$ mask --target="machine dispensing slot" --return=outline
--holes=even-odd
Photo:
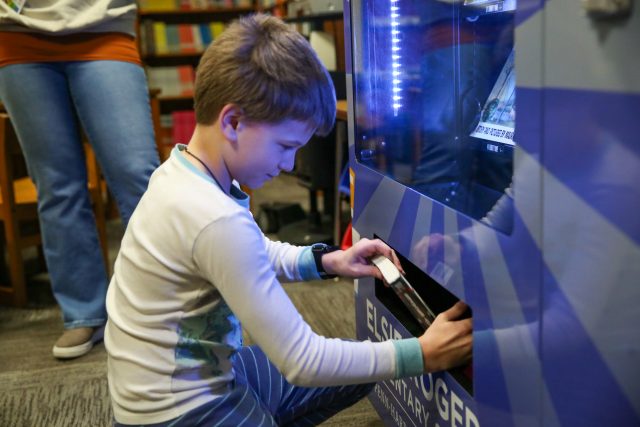
[[[373,259],[373,263],[380,269],[389,285],[385,285],[382,280],[375,279],[375,296],[411,334],[417,337],[421,336],[438,314],[453,306],[459,299],[403,256],[396,252],[406,274],[402,275],[388,259]],[[470,365],[448,371],[468,393],[473,394],[472,372]],[[470,307],[463,317],[471,317],[472,313]]]
[[[383,256],[378,256],[372,259],[373,264],[381,271],[384,279],[390,287],[395,293],[412,315],[415,320],[425,329],[429,327],[435,319],[435,315],[406,278],[400,272],[391,260]]]

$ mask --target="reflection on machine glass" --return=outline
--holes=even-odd
[[[376,0],[363,3],[362,14],[368,18],[363,20],[354,44],[363,48],[354,53],[356,157],[358,161],[468,216],[481,221],[507,234],[511,232],[513,211],[512,188],[515,117],[515,77],[513,39],[515,0],[430,0],[408,3],[395,0]]]

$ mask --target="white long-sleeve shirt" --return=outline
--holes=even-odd
[[[59,35],[83,32],[118,32],[125,33],[135,36],[135,24],[137,17],[137,8],[135,0],[28,0],[20,13],[16,13],[5,1],[0,1],[0,30],[5,31],[30,32]]]
[[[295,308],[278,281],[306,280],[319,277],[309,248],[270,241],[261,233],[248,208],[248,197],[234,186],[231,198],[221,190],[213,180],[192,166],[177,147],[167,161],[152,175],[149,187],[132,216],[122,242],[107,296],[109,319],[105,333],[105,341],[108,354],[109,384],[116,421],[127,424],[154,423],[170,420],[225,393],[234,375],[229,358],[242,344],[241,324],[290,383],[308,386],[320,386],[369,382],[422,373],[422,357],[417,339],[376,343],[328,339],[314,333]]]

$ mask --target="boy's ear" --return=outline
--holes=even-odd
[[[233,141],[237,141],[237,129],[240,117],[242,112],[240,108],[232,104],[226,104],[222,109],[219,115],[220,126],[223,133],[228,140]]]

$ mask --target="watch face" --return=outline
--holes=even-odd
[[[313,252],[321,252],[326,251],[328,247],[326,244],[322,243],[316,243],[311,246]]]

